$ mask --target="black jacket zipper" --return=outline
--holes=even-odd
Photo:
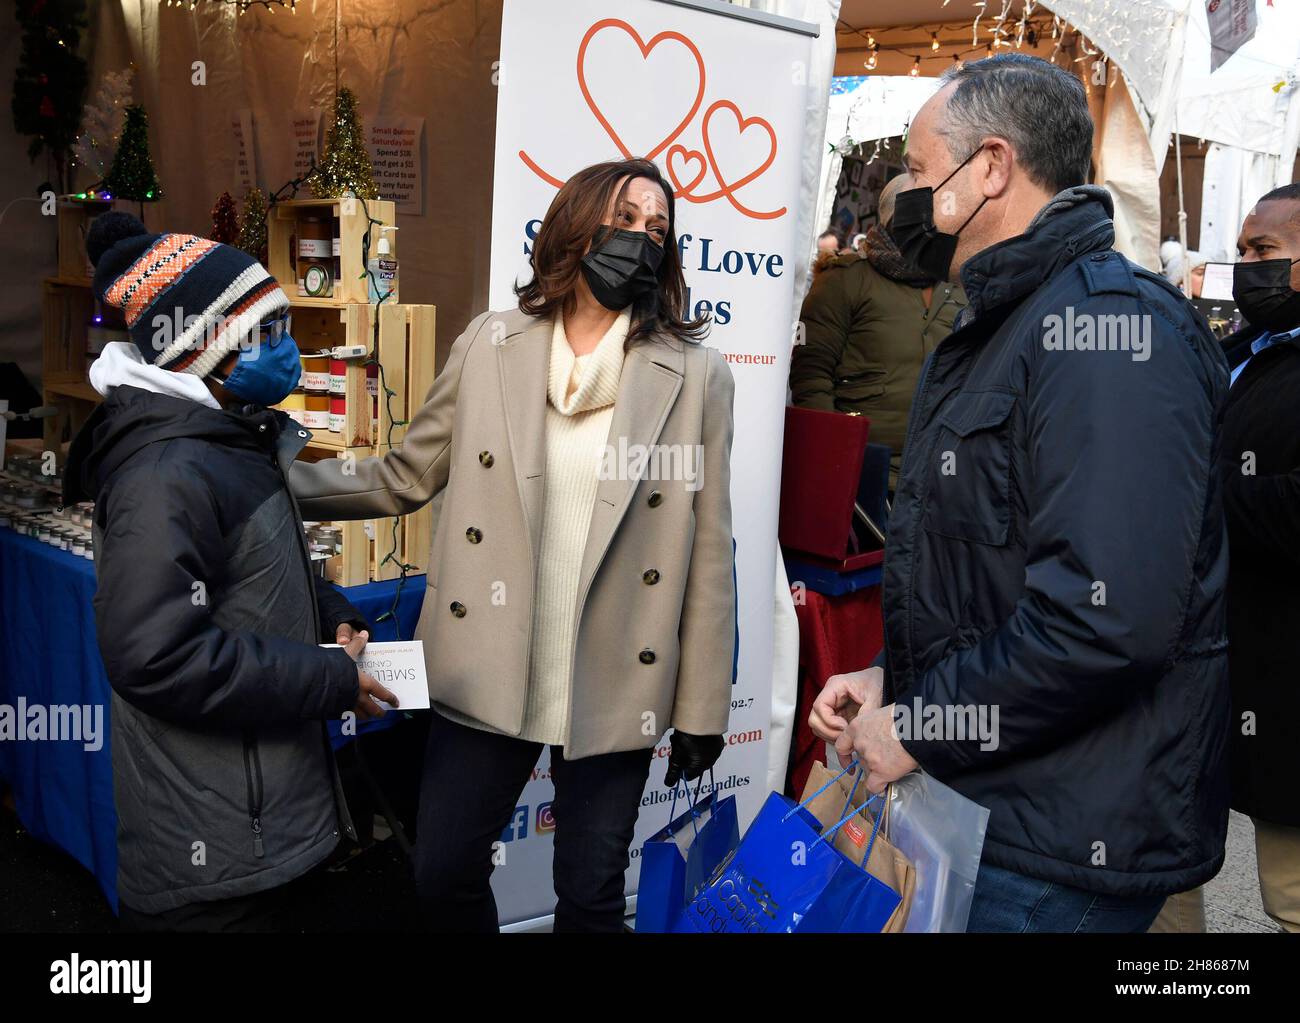
[[[262,858],[264,854],[261,817],[263,796],[263,781],[259,750],[256,738],[252,733],[244,733],[244,760],[249,818],[253,837],[254,852],[256,857]]]

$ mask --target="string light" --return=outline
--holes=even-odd
[[[209,0],[210,3],[216,3],[236,8],[238,15],[243,16],[251,6],[263,7],[269,14],[274,14],[277,8],[287,8],[295,15],[298,0]],[[180,8],[188,6],[190,12],[195,11],[200,0],[167,0],[166,6]]]
[[[913,77],[919,76],[920,70],[920,57],[918,56],[914,59],[914,63],[909,73]]]
[[[931,52],[937,52],[940,48],[940,44],[937,33],[933,32],[931,34]]]

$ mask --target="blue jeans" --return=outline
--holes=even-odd
[[[1163,905],[1166,896],[1123,896],[1103,895],[1056,883],[1041,880],[983,863],[979,867],[967,931],[973,933],[1139,933],[1147,931]]]

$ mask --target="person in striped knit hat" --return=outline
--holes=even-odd
[[[134,352],[110,345],[109,357],[92,371],[91,383],[104,394],[129,362],[202,380],[212,375],[236,397],[255,404],[272,405],[282,400],[297,383],[300,370],[297,347],[287,333],[289,300],[272,276],[255,258],[235,247],[185,233],[150,234],[136,217],[115,210],[96,219],[87,238],[87,252],[95,268],[91,289],[98,301],[121,312]]]
[[[297,506],[285,483],[285,472],[310,435],[274,408],[298,382],[301,363],[287,324],[288,299],[260,263],[235,248],[181,233],[149,234],[134,216],[108,212],[93,223],[87,237],[95,297],[108,310],[120,310],[129,339],[107,344],[89,374],[103,401],[73,440],[65,470],[65,501],[95,500],[96,632],[111,692],[112,761],[118,826],[118,889],[121,924],[128,931],[277,930],[294,926],[307,876],[333,853],[344,834],[355,839],[324,722],[346,715],[377,716],[393,696],[354,663],[366,641],[365,622],[344,596],[312,572]]]

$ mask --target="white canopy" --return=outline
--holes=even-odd
[[[1293,159],[1296,151],[1296,138],[1285,139],[1287,115],[1298,94],[1297,80],[1300,75],[1300,9],[1293,3],[1269,7],[1266,0],[1256,0],[1258,23],[1257,34],[1211,75],[1210,70],[1210,46],[1205,8],[1199,3],[1194,5],[1189,19],[1176,127],[1184,135],[1262,153],[1281,156],[1285,146]]]

